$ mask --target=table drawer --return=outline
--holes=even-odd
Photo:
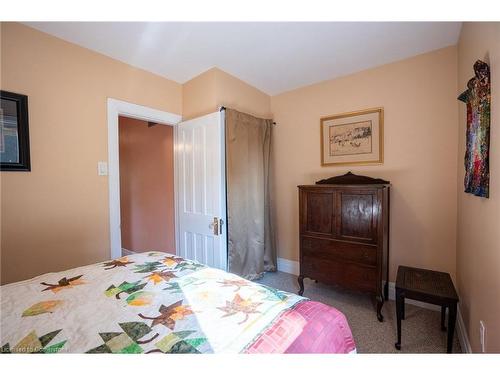
[[[326,239],[322,239],[303,236],[301,239],[301,251],[303,255],[314,257],[354,262],[369,265],[376,265],[377,251],[377,247],[363,244],[345,242]]]

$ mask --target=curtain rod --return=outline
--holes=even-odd
[[[224,110],[225,112],[226,108],[225,106],[221,106],[219,110],[219,111],[223,111]],[[273,125],[277,125],[277,123],[273,121],[272,123]]]

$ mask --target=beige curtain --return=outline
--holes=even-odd
[[[269,184],[270,178],[270,160],[272,125],[272,120],[258,118],[230,109],[225,110],[227,193],[228,233],[228,262],[230,271],[251,280],[262,277],[265,271],[275,271],[277,259],[271,220]]]

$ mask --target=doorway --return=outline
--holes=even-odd
[[[172,126],[123,116],[119,116],[119,155],[120,177],[120,211],[122,255],[153,250],[175,254],[174,187],[174,132]]]
[[[181,116],[151,108],[115,99],[108,98],[107,103],[108,145],[108,169],[109,203],[110,256],[112,260],[122,256],[121,204],[120,195],[121,191],[120,186],[120,164],[119,141],[119,116],[153,123],[168,125],[173,128],[174,146],[175,148],[176,130],[176,126],[181,120]],[[174,155],[174,202],[176,202],[176,177],[175,154]],[[174,226],[175,248],[177,249],[178,238],[176,225],[177,221],[174,215]]]
[[[227,269],[227,236],[225,173],[224,115],[220,111],[181,123],[181,116],[134,104],[109,98],[108,103],[108,145],[109,197],[110,247],[111,260],[122,256],[122,241],[120,188],[119,116],[173,126],[174,145],[174,205],[175,209],[174,224],[175,249],[177,255],[203,263],[209,266],[223,269]]]

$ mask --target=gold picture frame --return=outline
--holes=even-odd
[[[357,165],[382,164],[384,152],[384,137],[383,133],[384,123],[384,111],[382,107],[378,107],[364,110],[323,117],[320,119],[321,147],[321,166],[336,165]]]

